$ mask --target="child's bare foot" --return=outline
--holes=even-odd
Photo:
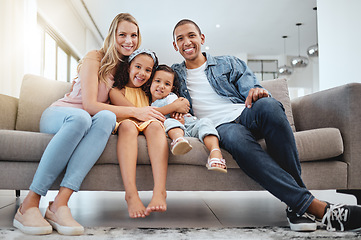
[[[138,218],[142,217],[143,218],[145,217],[146,209],[142,202],[141,201],[138,194],[126,194],[125,199],[127,201],[128,207],[129,216],[132,218]]]
[[[164,190],[164,192],[160,192],[158,193],[154,192],[151,201],[146,209],[145,214],[145,215],[149,216],[151,212],[164,212],[167,210],[167,206],[166,201],[167,194]]]

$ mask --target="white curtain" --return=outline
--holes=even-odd
[[[39,54],[38,53],[40,44],[38,43],[37,22],[37,0],[0,0],[0,93],[15,97],[19,96],[22,79],[24,74],[28,73],[39,74],[40,70],[40,59],[38,59]]]

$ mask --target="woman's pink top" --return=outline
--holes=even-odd
[[[72,107],[84,109],[83,106],[82,94],[81,87],[81,81],[80,77],[78,78],[77,78],[72,90],[70,93],[64,94],[66,95],[62,98],[53,103],[51,106]],[[99,82],[98,87],[98,92],[97,101],[103,103],[109,103],[109,92],[114,82],[114,77],[112,74],[108,74],[106,77],[107,84],[102,81]],[[86,59],[95,60],[100,63],[103,56],[99,51],[96,51],[97,56],[96,58],[92,57],[85,56],[84,60]]]
[[[73,87],[73,89],[70,93],[64,94],[66,95],[62,98],[53,103],[51,106],[73,107],[83,109],[82,98],[81,84],[81,80],[79,77]],[[109,103],[109,92],[114,82],[114,78],[113,75],[109,74],[109,78],[107,79],[109,83],[109,86],[103,82],[99,82],[98,87],[98,92],[97,101],[103,103]]]

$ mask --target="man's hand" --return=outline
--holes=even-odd
[[[251,88],[245,102],[245,106],[248,108],[251,108],[252,104],[252,102],[256,102],[257,100],[265,97],[269,97],[269,94],[267,90],[260,88]]]

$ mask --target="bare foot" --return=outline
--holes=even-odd
[[[145,216],[146,209],[142,202],[141,201],[138,194],[132,194],[134,195],[126,194],[125,199],[127,201],[128,207],[129,216],[132,218],[140,218],[140,217],[144,218],[146,215]]]
[[[164,192],[160,192],[158,193],[154,192],[151,201],[146,209],[145,215],[146,213],[147,217],[152,212],[164,212],[167,210],[167,206],[166,201],[167,194],[164,190]]]

